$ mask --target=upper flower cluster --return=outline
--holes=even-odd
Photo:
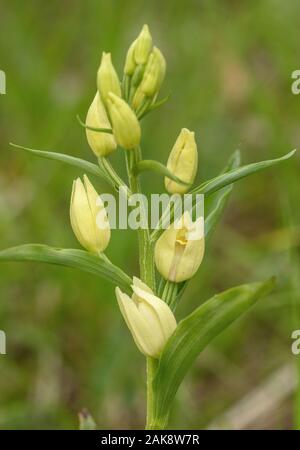
[[[124,69],[122,85],[109,53],[103,52],[101,62],[97,74],[97,92],[87,114],[86,121],[87,127],[86,131],[88,143],[93,151],[97,156],[106,156],[115,150],[118,144],[128,151],[135,148],[140,144],[141,132],[138,116],[150,108],[157,96],[164,78],[166,66],[164,58],[160,50],[152,45],[152,38],[147,25],[145,25],[137,38],[131,45],[127,53]],[[91,128],[112,130],[112,134],[93,130]]]

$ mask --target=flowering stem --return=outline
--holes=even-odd
[[[155,281],[154,260],[153,255],[154,249],[153,244],[150,240],[148,228],[138,228],[139,253],[139,257],[140,271],[141,278],[151,289],[156,290]],[[138,175],[135,174],[133,169],[136,163],[141,160],[141,152],[140,148],[136,148],[138,149],[130,150],[125,152],[126,156],[126,163],[129,182],[130,188],[132,193],[141,193],[141,187],[138,179]],[[141,213],[146,219],[146,213],[141,203]]]
[[[143,282],[145,282],[154,292],[156,291],[154,261],[154,248],[153,244],[150,240],[149,231],[147,227],[146,229],[138,228],[139,253],[140,275]],[[147,356],[147,408],[146,429],[155,428],[155,425],[153,420],[154,410],[155,393],[153,389],[153,381],[157,366],[157,360]],[[126,164],[130,188],[133,193],[141,193],[141,187],[138,179],[138,175],[134,173],[133,168],[137,162],[141,160],[141,148],[136,149],[125,152],[126,158]],[[141,214],[145,213],[143,210]]]
[[[164,289],[162,295],[162,299],[170,306],[172,310],[174,310],[176,306],[176,300],[178,288],[178,284],[170,281],[167,281],[164,287]]]
[[[146,429],[155,429],[156,427],[154,421],[154,409],[155,393],[153,389],[153,381],[157,367],[157,362],[158,361],[153,358],[149,357],[147,357],[147,373],[146,371],[147,377],[147,406]]]

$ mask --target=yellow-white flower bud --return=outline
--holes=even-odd
[[[116,71],[112,63],[111,54],[103,52],[101,61],[100,66],[97,73],[97,85],[102,101],[106,105],[108,93],[111,92],[120,97],[121,97],[121,88],[119,79]]]
[[[191,185],[194,181],[197,172],[198,162],[198,158],[197,147],[194,136],[194,133],[183,127],[172,149],[167,162],[167,167],[171,173],[183,181]],[[183,194],[188,190],[190,186],[184,185],[176,182],[166,177],[165,180],[165,186],[168,192],[172,194],[176,193]]]
[[[204,254],[204,221],[202,216],[194,222],[192,221],[189,213],[185,212],[181,218],[176,221],[166,230],[165,230],[156,243],[155,248],[155,260],[156,266],[160,274],[167,280],[178,283],[191,278],[197,271],[202,261]]]
[[[131,298],[116,287],[116,295],[121,312],[137,346],[142,353],[153,358],[159,358],[160,355],[167,341],[174,331],[177,325],[176,320],[169,306],[162,300],[154,295],[151,289],[140,280],[134,276],[132,288],[134,293]]]
[[[161,52],[158,48],[154,47],[154,48],[149,57],[142,80],[140,86],[141,91],[148,97],[152,97],[157,94],[160,88],[162,83],[165,76],[166,68],[166,63],[164,57]]]
[[[88,142],[93,152],[98,156],[105,156],[109,154],[115,150],[117,146],[114,136],[111,134],[93,131],[86,128],[86,134]],[[90,127],[97,128],[111,128],[111,125],[108,119],[106,111],[104,106],[101,100],[98,92],[97,92],[91,105],[88,111],[86,119],[86,125]]]
[[[151,51],[152,47],[152,37],[149,30],[148,25],[144,25],[137,39],[136,38],[136,42],[134,50],[134,59],[136,64],[145,64]]]
[[[70,207],[70,218],[73,231],[81,245],[88,251],[95,253],[103,252],[109,243],[110,237],[110,228],[105,208],[101,199],[92,185],[86,175],[84,175],[84,183],[78,178],[73,182],[73,186]]]
[[[124,100],[112,93],[109,93],[108,98],[107,104],[110,117],[112,123],[113,133],[116,140],[119,145],[125,149],[129,150],[135,148],[139,145],[141,136],[141,130],[139,122],[134,112],[130,107]]]
[[[132,107],[136,110],[139,108],[146,99],[146,98],[145,94],[144,94],[139,86],[136,91],[133,98],[132,103]]]
[[[124,69],[124,74],[129,76],[133,75],[134,71],[136,67],[135,57],[134,52],[135,54],[135,49],[137,41],[136,39],[135,41],[133,41],[129,48],[127,52]]]

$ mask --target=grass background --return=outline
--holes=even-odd
[[[171,147],[180,129],[184,126],[196,131],[199,153],[199,180],[205,180],[220,172],[233,150],[240,147],[244,163],[276,157],[300,145],[299,113],[300,97],[291,93],[291,73],[299,67],[300,42],[299,37],[300,2],[296,1],[262,0],[258,3],[249,0],[125,1],[26,1],[12,0],[1,4],[0,67],[7,75],[7,94],[0,97],[0,248],[31,242],[79,248],[69,223],[68,212],[72,180],[82,174],[73,168],[38,159],[8,147],[10,141],[34,148],[60,151],[93,160],[82,129],[76,121],[76,113],[84,117],[95,91],[95,76],[103,50],[112,52],[115,65],[121,74],[127,48],[144,23],[148,23],[156,44],[164,53],[168,66],[162,95],[172,92],[169,103],[143,121],[143,148],[145,157],[166,161]],[[144,358],[136,350],[120,316],[111,285],[90,275],[58,267],[26,263],[5,263],[0,266],[0,328],[7,333],[7,356],[0,355],[0,428],[77,428],[77,412],[84,406],[89,408],[100,428],[125,428],[142,427],[144,422]],[[210,296],[233,285],[277,275],[279,280],[277,292],[260,303],[210,345],[194,366],[178,395],[171,419],[170,427],[193,428],[206,427],[248,394],[251,398],[256,387],[285,365],[300,366],[300,358],[291,354],[291,331],[300,327],[299,296],[299,154],[293,160],[237,183],[224,217],[207,249],[205,260],[186,293],[178,313],[180,318]],[[260,416],[253,405],[254,418],[247,428],[300,428],[300,394],[293,387],[274,408]],[[131,274],[137,274],[137,249],[135,236],[132,232],[114,231],[107,255]],[[146,192],[163,190],[161,176],[145,174],[143,182]],[[124,171],[122,154],[113,158],[120,171]],[[93,180],[99,192],[108,189],[97,180]],[[277,389],[283,389],[290,380],[283,379]]]

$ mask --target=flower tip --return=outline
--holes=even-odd
[[[142,27],[140,35],[141,34],[150,34],[150,32],[148,24],[144,24]]]
[[[83,183],[86,190],[87,190],[87,188],[92,186],[92,185],[87,175],[85,173],[83,176]]]
[[[194,136],[194,132],[190,130],[189,129],[184,127],[184,128],[181,129],[181,134],[186,137],[193,136]]]
[[[116,297],[119,305],[123,303],[123,295],[124,295],[120,288],[118,287],[116,287],[115,290]]]
[[[140,290],[144,291],[145,292],[153,294],[153,292],[151,288],[143,282],[142,283],[141,279],[135,276],[133,276],[133,280],[132,289],[133,287],[134,286],[140,288]]]
[[[108,52],[103,51],[102,54],[102,59],[111,59],[111,54],[112,53]]]
[[[150,30],[148,24],[144,24],[142,28],[142,33],[145,34],[150,35]]]
[[[136,284],[132,284],[131,287],[134,293],[139,297],[141,297],[143,294],[143,290]]]
[[[141,282],[142,283],[140,279],[138,277],[134,276],[133,277],[133,284],[131,285],[132,289],[134,286],[140,286]]]
[[[74,186],[77,187],[83,185],[83,184],[80,177],[77,177],[74,181]]]

